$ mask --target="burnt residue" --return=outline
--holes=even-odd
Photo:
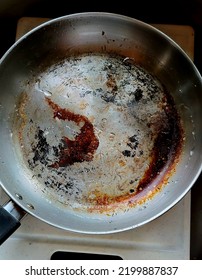
[[[122,154],[127,157],[130,157],[131,155],[131,151],[129,150],[126,150],[122,151]]]
[[[143,93],[142,89],[138,88],[137,89],[134,93],[134,97],[136,102],[138,102],[142,99],[143,95]]]
[[[109,103],[113,103],[118,106],[123,106],[132,107],[136,105],[141,101],[145,99],[145,103],[155,99],[159,92],[160,86],[156,82],[156,78],[151,75],[135,64],[134,60],[130,58],[122,59],[122,62],[119,67],[111,62],[106,63],[103,69],[107,74],[106,77],[106,82],[107,90],[96,91],[96,94],[100,96],[103,100]],[[134,80],[137,87],[134,91],[126,91],[127,97],[127,102],[125,102],[121,96],[122,92],[125,88],[130,87],[134,82]],[[120,70],[121,67],[123,72],[125,72],[128,78],[126,79],[120,79]],[[144,94],[145,89],[147,93],[147,98]]]
[[[58,191],[62,191],[67,194],[68,192],[68,194],[72,191],[74,190],[75,186],[75,179],[71,178],[72,177],[67,178],[67,180],[66,181],[62,183],[56,180],[57,179],[53,177],[55,176],[48,176],[45,182],[44,182],[47,188],[52,188],[57,190]]]
[[[55,168],[63,167],[71,165],[77,162],[90,161],[93,159],[95,151],[96,151],[99,145],[99,141],[94,132],[94,128],[92,123],[88,119],[88,118],[79,114],[76,114],[66,109],[61,108],[61,107],[53,102],[50,98],[46,98],[47,102],[53,111],[53,117],[60,119],[64,121],[72,121],[79,125],[80,123],[84,123],[80,129],[80,133],[76,136],[74,140],[70,140],[68,137],[64,136],[61,140],[61,144],[62,144],[57,152],[59,156],[58,160],[50,165],[50,167]]]
[[[32,151],[34,155],[32,161],[30,159],[28,162],[31,169],[32,169],[40,162],[41,164],[46,166],[48,163],[48,157],[50,149],[50,145],[48,144],[45,136],[44,135],[44,131],[39,127],[37,127],[36,130],[35,134],[36,144],[32,144]]]
[[[160,173],[168,162],[171,166],[175,159],[177,159],[180,153],[182,145],[183,139],[183,131],[178,113],[177,112],[172,96],[167,93],[167,102],[164,109],[167,119],[166,118],[167,123],[162,123],[161,128],[158,132],[154,144],[152,154],[152,160],[148,169],[145,173],[144,176],[139,183],[137,190],[137,192],[140,192],[146,188]]]
[[[109,74],[111,73],[107,74],[107,81],[106,83],[107,87],[111,89],[111,92],[115,93],[118,89],[118,86],[117,86],[115,77],[111,74]]]
[[[58,157],[59,155],[59,151],[62,147],[62,145],[60,142],[58,146],[53,146],[48,143],[46,137],[46,130],[44,130],[38,126],[39,127],[36,127],[35,135],[34,137],[36,141],[32,142],[31,145],[32,150],[33,158],[28,160],[29,167],[32,169],[33,169],[40,164],[41,164],[41,171],[42,173],[45,166],[49,166],[51,163],[50,155],[51,153],[54,157]],[[37,174],[38,178],[42,177],[41,174]]]
[[[89,121],[87,117],[77,114],[73,113],[67,109],[63,109],[48,98],[45,99],[53,111],[53,117],[63,120],[72,121],[79,125],[82,123],[79,134],[72,140],[65,136],[62,137],[55,146],[48,143],[46,136],[47,131],[45,131],[38,126],[36,129],[34,138],[36,139],[31,143],[33,158],[28,160],[29,168],[34,169],[40,163],[42,167],[41,171],[46,166],[49,168],[55,168],[64,167],[72,165],[76,162],[91,161],[93,158],[95,152],[99,145],[99,141],[94,132],[93,124]],[[49,185],[47,180],[47,184]]]
[[[123,155],[127,157],[132,157],[136,156],[136,151],[138,147],[139,143],[138,137],[137,135],[133,135],[129,137],[128,136],[127,145],[128,149],[127,149],[123,151],[122,152]]]
[[[36,136],[38,140],[38,142],[35,148],[35,156],[34,154],[33,161],[35,165],[36,161],[40,161],[41,163],[46,165],[47,163],[47,158],[46,160],[47,155],[49,152],[49,148],[50,148],[48,143],[47,142],[45,137],[44,136],[44,132],[39,128],[38,127],[37,132],[38,132]]]
[[[126,144],[130,147],[131,147],[131,149],[135,150],[138,146],[138,139],[137,135],[132,135],[134,136],[131,136],[127,139],[130,141]]]
[[[107,63],[104,67],[104,69],[102,70],[106,71],[106,82],[107,90],[105,91],[101,90],[100,92],[98,89],[98,94],[100,94],[101,98],[105,101],[107,102],[114,103],[115,101],[116,96],[118,89],[116,78],[117,72],[116,67],[111,63]]]
[[[183,133],[180,120],[171,97],[169,97],[170,105],[166,105],[165,109],[167,116],[168,123],[163,125],[162,126],[162,130],[159,131],[155,140],[151,157],[152,159],[148,168],[143,177],[139,181],[138,186],[133,188],[133,186],[136,182],[136,180],[129,181],[130,187],[127,194],[122,194],[115,197],[104,194],[100,192],[94,193],[96,198],[94,199],[101,209],[106,209],[115,203],[121,203],[128,200],[129,206],[137,205],[136,199],[134,203],[131,200],[146,189],[153,182],[168,163],[170,168],[172,168],[174,162],[178,157],[180,153],[182,145]],[[130,143],[134,144],[134,148],[138,146],[138,142],[135,134],[134,136],[129,137]],[[124,150],[122,153],[124,156],[129,157],[132,155],[132,150]],[[155,190],[156,192],[161,189],[161,185],[158,185]],[[146,200],[142,199],[141,201],[143,202]],[[169,173],[169,168],[166,172]]]
[[[146,86],[148,89],[148,94],[151,100],[155,97],[156,94],[158,94],[159,88],[155,82],[154,84],[154,77],[148,73],[144,72],[143,69],[136,65],[134,60],[130,58],[126,57],[128,58],[123,59],[123,64],[127,70],[130,75],[132,76],[138,81],[139,85],[139,86],[135,92],[133,92],[135,101],[139,102],[142,98],[143,96],[143,92],[141,88],[139,87]],[[135,66],[136,70],[134,75],[134,72],[131,70],[133,70]]]
[[[57,77],[63,77],[62,84],[53,85],[54,91],[50,99],[46,94],[42,96],[44,105],[39,119],[35,119],[36,109],[31,110],[33,114],[26,115],[30,108],[23,100],[19,113],[22,119],[20,132],[24,130],[24,141],[28,136],[31,147],[24,153],[27,161],[36,178],[43,183],[43,191],[48,193],[61,203],[75,207],[74,202],[84,211],[85,206],[99,210],[106,206],[110,209],[123,202],[132,205],[133,201],[142,199],[152,188],[159,189],[164,183],[175,168],[182,146],[183,133],[179,117],[173,100],[171,96],[157,79],[136,65],[134,60],[127,58],[124,62],[122,57],[104,57],[104,62],[100,60],[95,64],[96,58],[89,56],[83,62],[81,57],[70,60],[65,64],[65,75],[59,70],[63,65],[58,65],[52,68],[48,76],[50,83]],[[61,90],[61,96],[65,97],[64,101],[67,107],[62,107],[54,102],[59,99],[57,87]],[[51,122],[51,126],[46,127],[47,122],[42,123],[45,112],[47,120]],[[91,110],[90,114],[94,120],[94,124],[85,116],[90,112],[86,110]],[[93,104],[93,110],[79,104]],[[70,133],[69,126],[76,127],[74,134]],[[84,67],[80,67],[81,61],[87,67],[88,71],[83,71]],[[40,77],[45,83],[47,79],[46,75]],[[99,140],[95,135],[94,125],[99,136]],[[74,101],[75,113],[70,107]],[[29,121],[28,130],[25,125],[25,121]],[[112,130],[114,137],[108,138]],[[28,147],[21,141],[21,147]],[[98,151],[99,141],[103,141],[107,142],[102,142]],[[70,71],[76,71],[72,77]],[[155,180],[161,183],[155,186]],[[75,86],[76,91],[72,90],[71,86]],[[96,109],[94,104],[101,104]],[[93,70],[100,74],[94,75]],[[37,106],[38,113],[41,106]],[[69,97],[71,102],[67,103]]]

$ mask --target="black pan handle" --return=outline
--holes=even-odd
[[[6,239],[12,235],[19,227],[21,225],[20,221],[26,214],[26,212],[22,209],[14,202],[11,200],[10,200],[2,207],[1,205],[0,208],[0,245],[2,245]]]

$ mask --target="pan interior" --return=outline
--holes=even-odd
[[[18,100],[14,118],[12,138],[17,146],[16,152],[37,190],[47,199],[61,207],[79,212],[98,213],[116,213],[120,211],[125,211],[152,198],[163,186],[177,161],[182,145],[182,127],[173,100],[159,80],[137,65],[133,59],[116,55],[103,53],[86,53],[67,58],[47,68],[28,82],[25,89],[20,95]]]

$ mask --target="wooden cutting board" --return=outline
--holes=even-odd
[[[194,58],[194,31],[192,27],[191,26],[183,25],[158,24],[150,24],[161,31],[167,35],[177,43],[189,56],[193,61]],[[16,40],[18,39],[32,29],[37,26],[51,19],[49,18],[25,17],[23,17],[18,20],[17,27],[16,36]]]

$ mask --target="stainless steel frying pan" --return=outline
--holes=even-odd
[[[120,15],[105,13],[80,13],[66,16],[52,20],[36,28],[17,41],[7,52],[0,61],[0,116],[1,120],[0,155],[1,162],[0,169],[1,185],[11,198],[10,203],[0,209],[1,243],[20,225],[19,220],[26,212],[56,227],[77,232],[99,234],[113,233],[138,227],[163,214],[178,202],[191,188],[201,172],[202,149],[201,129],[202,81],[199,73],[192,62],[179,46],[163,33],[145,23]]]

